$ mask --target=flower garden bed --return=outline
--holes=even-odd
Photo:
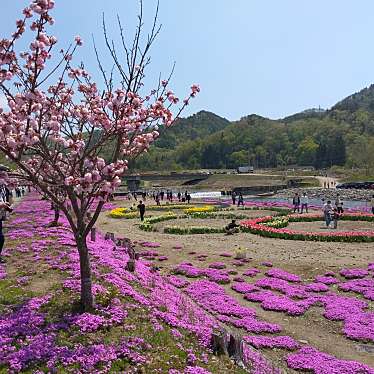
[[[8,224],[6,256],[8,260],[6,265],[0,264],[0,373],[25,373],[64,372],[80,373],[161,372],[177,374],[207,374],[221,370],[231,374],[244,372],[233,364],[227,357],[215,358],[208,349],[212,332],[218,325],[214,318],[192,302],[187,296],[180,293],[167,279],[151,271],[145,262],[137,261],[135,274],[125,271],[128,256],[122,248],[116,248],[98,232],[95,242],[89,241],[93,278],[93,289],[96,299],[95,310],[81,314],[77,313],[75,301],[79,298],[79,260],[73,237],[63,216],[59,227],[45,228],[54,217],[47,203],[31,196],[26,198],[15,210],[16,217]],[[179,282],[178,286],[187,285]]]
[[[370,242],[374,241],[374,230],[358,232],[354,231],[314,232],[291,230],[287,228],[289,222],[304,222],[323,221],[323,216],[314,214],[296,215],[292,214],[284,217],[263,217],[240,222],[242,229],[249,232],[266,237],[295,240],[314,241],[324,241],[347,242]],[[342,215],[340,219],[346,221],[359,221],[374,222],[374,215],[362,214],[348,213],[343,215]]]

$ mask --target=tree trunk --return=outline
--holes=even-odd
[[[87,246],[86,242],[86,238],[80,238],[77,242],[78,249],[79,253],[80,263],[81,290],[81,297],[80,301],[83,309],[85,311],[91,310],[93,307],[93,302],[92,285],[90,264],[89,255]]]

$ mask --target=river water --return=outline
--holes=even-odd
[[[263,197],[245,196],[244,199],[246,205],[254,205],[259,202],[262,205],[292,207],[292,198]],[[222,196],[220,191],[207,191],[203,192],[197,192],[191,193],[191,199],[206,199],[207,202],[211,201],[215,201],[226,202],[231,203],[231,197],[227,196]],[[370,206],[368,201],[343,200],[343,207],[351,210],[360,211],[366,212],[371,210]],[[321,199],[309,198],[309,206],[312,208],[320,208],[323,204]]]

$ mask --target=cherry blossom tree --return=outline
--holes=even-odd
[[[104,24],[104,35],[114,68],[107,74],[98,57],[99,69],[103,75],[103,88],[99,88],[85,68],[83,62],[74,67],[72,63],[75,52],[83,43],[79,35],[66,50],[56,52],[57,38],[46,31],[55,22],[49,12],[54,8],[54,0],[33,0],[31,5],[23,10],[23,17],[16,21],[16,30],[10,38],[0,40],[0,89],[7,100],[7,108],[0,108],[0,149],[18,169],[13,175],[31,183],[65,214],[75,238],[80,260],[81,294],[82,307],[86,310],[93,307],[90,261],[86,238],[97,219],[110,194],[121,184],[121,176],[126,172],[129,160],[148,150],[158,136],[158,125],[170,127],[184,108],[199,91],[198,85],[191,86],[191,92],[177,108],[175,116],[171,111],[180,101],[168,87],[170,78],[160,81],[156,88],[141,96],[141,92],[146,92],[144,87],[145,69],[150,62],[149,50],[159,31],[156,14],[152,28],[142,44],[143,17],[141,10],[135,35],[131,43],[127,46],[123,29],[119,20],[120,39],[125,58],[121,62],[114,43],[110,41]],[[30,44],[28,50],[20,52],[17,48],[23,38]],[[104,160],[101,156],[104,147],[111,147],[113,153]]]

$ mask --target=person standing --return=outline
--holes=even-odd
[[[333,225],[333,229],[337,229],[338,225],[338,221],[340,217],[340,214],[337,208],[334,208],[332,214]]]
[[[293,201],[294,213],[296,213],[296,209],[299,214],[300,210],[300,197],[298,193],[295,193],[294,198],[293,196]]]
[[[6,193],[5,186],[0,187],[0,263],[5,263],[5,261],[2,256],[2,251],[4,246],[5,240],[4,234],[3,231],[3,221],[4,221],[6,217],[6,213],[12,211],[12,209],[9,204],[6,200]]]
[[[232,195],[232,204],[235,205],[236,203],[236,194],[233,190]]]
[[[191,196],[188,192],[187,194],[187,198],[185,199],[187,199],[187,203],[190,204]]]
[[[300,200],[301,200],[301,213],[302,215],[303,211],[305,207],[306,213],[308,213],[308,209],[309,199],[305,192],[304,192]]]
[[[144,216],[146,208],[144,203],[143,203],[141,199],[137,207],[139,211],[140,215],[141,222],[142,221],[144,221]]]
[[[181,199],[181,192],[179,191],[177,195],[178,200],[180,203]]]
[[[331,219],[333,217],[331,217],[333,210],[333,206],[332,208],[331,201],[329,200],[325,203],[323,207],[324,219],[326,223],[326,227],[328,228],[330,227]]]
[[[343,202],[340,197],[340,195],[338,192],[335,202],[335,206],[337,210],[338,213],[341,214],[344,212],[343,209]]]
[[[373,194],[370,202],[372,214],[374,215],[374,196]]]

